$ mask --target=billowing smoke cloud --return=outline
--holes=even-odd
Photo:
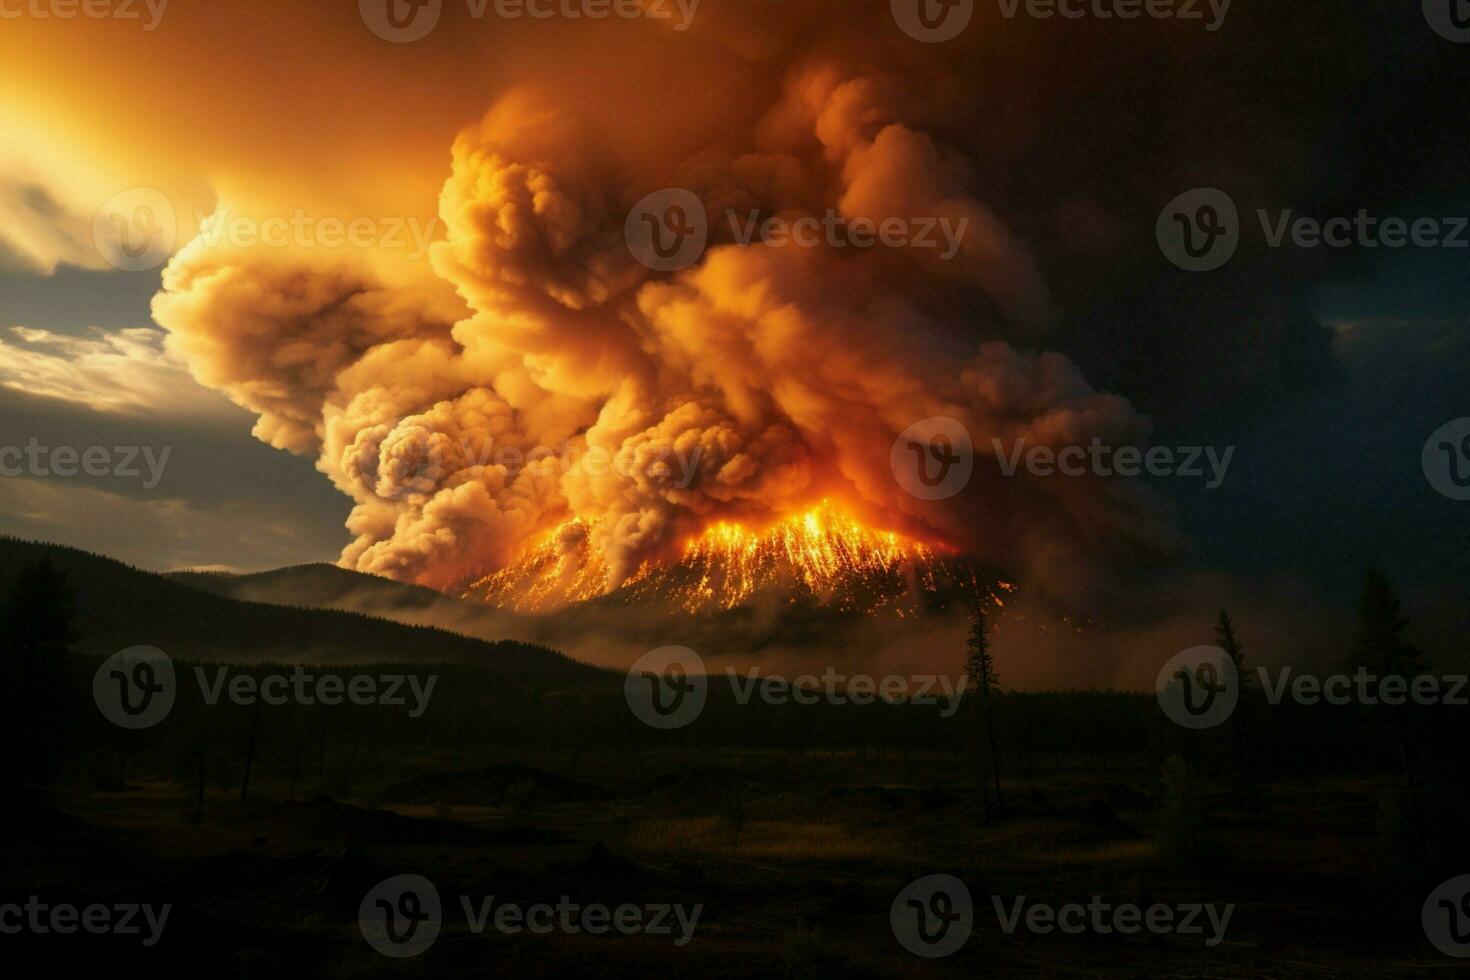
[[[713,518],[767,522],[828,495],[884,525],[959,546],[1035,580],[1040,589],[1083,598],[1095,583],[1088,571],[1116,559],[1159,561],[1179,548],[1164,514],[1139,488],[1090,480],[1026,481],[985,465],[991,438],[1034,445],[1138,441],[1149,427],[1123,398],[1095,391],[1064,355],[1032,352],[1019,339],[1043,334],[1052,315],[1048,288],[1027,243],[975,194],[974,161],[909,119],[892,83],[824,59],[794,70],[768,110],[726,149],[698,152],[667,173],[645,173],[616,159],[551,99],[526,90],[511,94],[457,139],[439,210],[448,233],[432,252],[433,267],[468,307],[457,319],[416,292],[384,284],[365,269],[190,245],[170,265],[154,313],[198,378],[260,414],[256,435],[283,449],[317,455],[319,468],[355,500],[345,565],[440,588],[491,569],[568,518],[583,518],[615,584]],[[831,209],[847,219],[923,218],[965,230],[948,262],[933,249],[738,244],[725,213],[821,217]],[[630,254],[622,230],[631,205],[663,181],[694,190],[710,214],[710,245],[699,262],[671,276],[652,273]],[[939,503],[909,496],[889,468],[890,447],[903,429],[928,416],[954,416],[973,433],[982,459],[968,491]],[[972,298],[961,305],[931,302],[952,293]]]

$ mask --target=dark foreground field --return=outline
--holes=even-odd
[[[55,564],[31,565],[37,546],[0,542],[0,586],[12,579],[3,639],[5,750],[0,756],[0,961],[8,970],[131,969],[153,977],[441,976],[820,977],[1446,977],[1464,965],[1435,949],[1420,913],[1456,881],[1446,935],[1458,935],[1470,913],[1470,791],[1465,707],[1271,704],[1256,687],[1243,690],[1229,723],[1199,731],[1171,721],[1153,694],[1108,691],[996,692],[982,702],[824,698],[798,704],[777,684],[770,698],[742,699],[716,675],[696,717],[670,729],[639,713],[622,673],[589,668],[538,646],[486,643],[354,614],[241,602],[69,550],[54,550]],[[162,635],[171,656],[124,668],[115,649]],[[343,699],[362,681],[383,697]]]
[[[5,936],[5,947],[42,956],[42,962],[112,967],[127,962],[198,976],[559,976],[918,976],[1319,977],[1446,976],[1459,965],[1426,946],[1409,897],[1393,894],[1404,882],[1393,824],[1398,788],[1390,778],[1318,779],[1271,785],[1260,812],[1249,813],[1232,794],[1207,790],[1193,800],[1140,766],[1089,759],[1042,758],[1004,784],[1006,810],[982,827],[975,792],[951,753],[848,754],[663,750],[411,758],[363,780],[356,793],[334,800],[303,785],[294,802],[284,773],[260,774],[244,807],[236,789],[210,789],[199,807],[194,786],[150,779],[104,791],[59,787],[46,802],[9,806],[1,900],[172,904],[161,942],[145,949],[139,936]],[[1023,894],[1031,902],[1231,903],[1236,905],[1223,942],[1207,947],[1210,934],[1162,937],[1003,933],[991,897],[1009,907]],[[544,902],[703,906],[690,942],[668,935],[473,934],[458,900],[460,895],[526,905]],[[900,946],[890,925],[890,903],[909,882],[938,872],[964,880],[976,903],[974,932],[962,950],[944,959],[921,959]],[[400,873],[432,880],[444,902],[443,931],[428,950],[411,959],[390,959],[371,948],[359,927],[358,906],[375,884]],[[1181,835],[1203,842],[1193,858],[1177,854]]]

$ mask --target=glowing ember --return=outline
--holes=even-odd
[[[608,602],[627,604],[662,604],[691,612],[730,609],[769,595],[788,603],[810,603],[852,612],[874,613],[887,608],[900,616],[916,611],[922,602],[950,585],[972,590],[977,584],[972,569],[943,559],[931,547],[895,533],[870,529],[826,502],[760,532],[722,521],[686,543],[682,559],[667,565],[646,563],[616,590],[610,590],[606,565],[587,544],[587,525],[570,521],[503,569],[474,582],[464,594],[491,604],[521,611],[543,611],[605,595]]]

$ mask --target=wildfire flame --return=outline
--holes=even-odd
[[[473,582],[463,595],[516,611],[543,611],[609,594],[611,600],[630,603],[661,602],[691,612],[730,609],[748,602],[759,593],[784,594],[787,602],[811,601],[849,611],[873,612],[889,607],[902,617],[912,606],[912,597],[939,590],[939,575],[952,582],[961,576],[940,557],[940,550],[895,532],[871,529],[827,501],[760,531],[729,522],[715,523],[685,543],[682,558],[673,564],[646,563],[615,590],[610,589],[607,566],[587,544],[587,525],[579,520],[566,523],[504,568]]]

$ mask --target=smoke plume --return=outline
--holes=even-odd
[[[1109,568],[1160,565],[1184,549],[1161,500],[1128,480],[1003,476],[991,445],[1139,444],[1151,424],[1125,397],[1097,390],[1063,348],[1065,315],[1034,240],[1055,237],[998,190],[997,169],[1017,165],[999,138],[967,131],[985,96],[956,86],[968,48],[941,56],[891,30],[874,42],[829,29],[821,45],[726,10],[697,28],[757,67],[783,66],[775,81],[752,69],[749,89],[710,96],[709,119],[668,119],[668,131],[624,134],[547,82],[512,88],[454,140],[438,207],[444,232],[429,256],[438,291],[388,276],[363,259],[230,250],[194,241],[168,267],[154,313],[197,378],[259,414],[256,435],[280,448],[309,456],[352,501],[345,566],[443,589],[494,569],[575,517],[608,567],[610,588],[716,519],[763,525],[828,498],[878,526],[969,552],[1051,597],[1084,604],[1115,584]],[[832,212],[843,218],[926,220],[965,230],[952,257],[924,248],[741,243],[727,215],[819,219]],[[899,432],[932,415],[958,419],[975,439],[975,472],[964,492],[937,502],[911,496],[893,475],[889,452]],[[696,263],[675,273],[652,272],[629,251],[622,229],[636,201],[665,186],[692,190],[709,216],[709,243]],[[1051,214],[1097,234],[1075,248],[1106,247],[1117,226],[1100,203],[1077,198],[1050,202]],[[644,118],[656,93],[622,93]]]

